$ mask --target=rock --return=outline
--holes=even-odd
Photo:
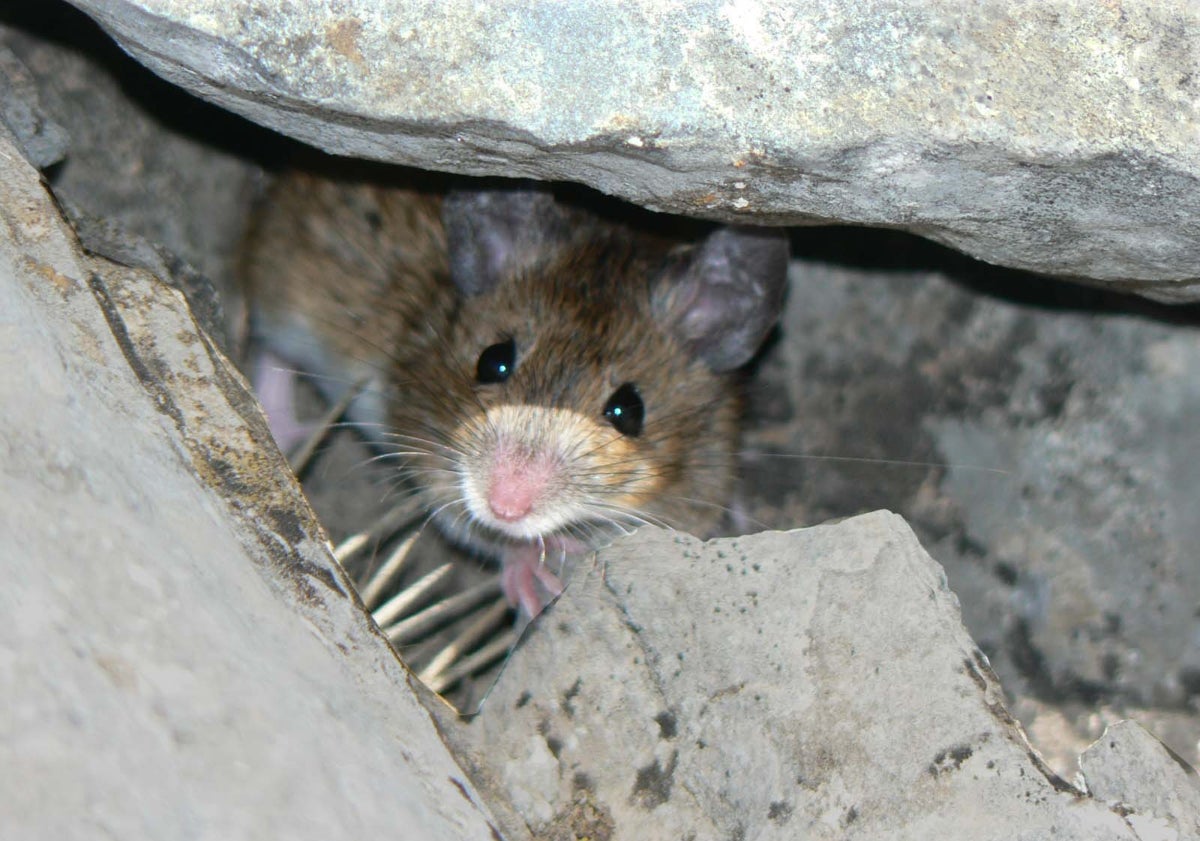
[[[957,602],[940,571],[898,516],[878,511],[831,526],[708,542],[647,529],[602,553],[596,567],[578,570],[561,598],[528,635],[471,727],[450,732],[494,802],[508,802],[538,838],[809,838],[1136,839],[1120,816],[1049,772],[1007,711],[990,666],[961,626]]]
[[[184,261],[224,290],[230,285],[230,256],[244,228],[249,199],[255,188],[259,167],[243,157],[262,147],[267,130],[250,131],[251,125],[229,113],[194,98],[135,66],[81,13],[67,5],[33,0],[10,0],[0,16],[0,44],[12,52],[31,73],[35,89],[24,95],[65,131],[69,141],[62,160],[46,175],[72,222],[89,243],[107,252],[123,233],[132,247],[151,259],[106,254],[119,262],[147,265],[161,246],[175,256],[166,262]]]
[[[1196,314],[984,266],[898,232],[845,229],[796,232],[794,281],[779,343],[767,354],[752,386],[754,420],[747,441],[748,508],[755,521],[785,529],[885,507],[902,514],[946,570],[972,634],[1000,676],[1015,712],[1055,769],[1070,776],[1079,753],[1115,719],[1135,716],[1189,761],[1196,762],[1200,648],[1189,644],[1199,633],[1200,571],[1191,548],[1200,543],[1200,525],[1189,502],[1200,495],[1198,463],[1176,456],[1193,446],[1193,419],[1200,414],[1200,351],[1187,327]],[[266,164],[280,158],[256,127],[177,91],[128,59],[82,13],[65,6],[48,23],[45,3],[35,0],[25,18],[26,33],[0,30],[0,37],[34,74],[43,110],[75,138],[69,157],[51,173],[51,182],[91,246],[123,261],[153,267],[158,248],[142,249],[151,260],[109,248],[92,236],[94,218],[165,245],[218,281],[224,276],[255,167],[230,153],[252,149]],[[358,464],[368,456],[353,450],[332,474],[363,477],[360,494],[344,479],[314,496],[327,528],[352,523],[381,498]],[[163,258],[157,272],[176,264]]]
[[[56,279],[94,277],[150,386],[133,385],[89,291],[26,306],[27,292],[47,292],[0,258],[9,365],[4,366],[5,520],[11,538],[0,615],[19,619],[0,632],[0,682],[20,690],[0,727],[0,767],[20,769],[19,785],[0,789],[0,836],[55,837],[63,805],[115,804],[79,833],[140,836],[127,825],[144,807],[156,822],[143,835],[221,834],[285,832],[352,790],[353,807],[292,834],[338,836],[347,827],[389,832],[457,788],[445,778],[391,767],[437,757],[395,662],[363,625],[320,546],[323,539],[296,495],[280,490],[279,463],[243,455],[258,426],[175,296],[138,273],[81,257],[54,224],[58,255]],[[1041,747],[1051,743],[1071,775],[1079,747],[1045,741],[1048,720],[1068,721],[1073,739],[1130,708],[1180,752],[1195,756],[1195,652],[1187,649],[1197,582],[1191,554],[1193,467],[1185,457],[1197,404],[1191,335],[1175,325],[1078,305],[1090,291],[1050,292],[1055,312],[995,299],[995,287],[1022,294],[1049,287],[1012,272],[966,292],[946,279],[974,284],[982,268],[897,233],[802,231],[789,321],[755,389],[791,406],[755,431],[755,451],[790,450],[801,458],[762,460],[751,473],[752,515],[789,526],[885,505],[901,506],[932,552],[945,563],[972,627]],[[35,77],[38,112],[69,130],[70,154],[47,175],[93,247],[135,266],[174,273],[173,253],[220,277],[256,167],[230,154],[248,149],[268,164],[258,131],[147,78],[120,55],[76,36],[81,15],[34,0],[23,23],[42,40],[0,26],[0,40]],[[612,773],[644,769],[621,790],[570,777],[555,755],[599,740],[558,716],[521,733],[529,762],[488,765],[506,755],[467,742],[481,787],[465,789],[500,818],[511,841],[529,836],[508,795],[524,813],[600,838],[631,806],[613,810],[593,793],[616,790],[658,816],[713,825],[724,813],[671,782],[698,778],[712,791],[707,761],[667,752],[695,728],[654,696],[654,704],[615,710],[602,726],[610,742],[627,731],[639,741]],[[584,663],[630,694],[645,680],[622,663],[625,621],[608,620],[618,636],[590,636],[578,657],[567,647],[521,681],[572,706],[596,681],[573,688],[555,670]],[[1088,791],[1132,831],[1188,826],[1127,779],[1106,790],[1088,768]],[[828,733],[778,727],[827,784],[798,804],[826,804],[831,826],[848,814],[829,786],[841,783],[839,767],[811,760],[816,749],[846,745],[846,726]],[[807,453],[951,462],[886,483],[882,464],[830,481]],[[797,693],[819,712],[868,702],[825,677]],[[279,502],[275,533],[299,536],[301,547],[264,553],[258,494]],[[1000,764],[1025,769],[1054,808],[1074,796],[1028,758]],[[9,219],[30,205],[29,172],[0,181]],[[174,420],[142,417],[148,388],[166,408],[185,406],[186,435],[172,431]],[[282,818],[268,778],[275,760],[301,806]],[[911,779],[962,798],[951,749],[933,786],[925,770]],[[766,822],[781,834],[798,824],[794,804],[769,801]],[[999,690],[984,671],[985,691],[955,672],[951,685],[985,706]],[[1151,781],[1168,780],[1153,751],[1128,751]],[[199,489],[188,470],[212,480],[252,478],[252,488]],[[897,729],[899,743],[925,748],[922,719]],[[504,718],[511,672],[482,714]],[[202,530],[203,553],[180,549],[179,532]],[[234,648],[212,646],[213,625],[242,636]],[[29,441],[61,416],[69,426],[61,438]],[[995,719],[995,727],[1015,755],[1024,742]],[[637,608],[665,624],[676,605]],[[219,773],[230,754],[258,766]],[[234,809],[195,803],[191,791],[215,791],[211,801]],[[946,619],[959,654],[975,650]],[[93,397],[112,392],[118,408],[100,411]],[[560,609],[590,590],[576,581]],[[603,590],[582,607],[612,608]],[[983,752],[962,759],[960,770],[973,773]],[[559,636],[553,612],[539,631]],[[69,340],[50,339],[66,319]],[[952,598],[934,586],[940,611]],[[892,648],[911,632],[897,624]],[[457,825],[448,837],[474,837]]]
[[[395,835],[398,826],[427,839],[495,839],[488,812],[445,747],[400,662],[367,619],[277,451],[244,382],[200,332],[180,295],[146,273],[84,256],[36,172],[0,129],[0,423],[3,427],[0,498],[6,550],[0,553],[0,684],[5,687],[5,714],[0,717],[0,836],[7,838],[322,838]]]
[[[0,121],[6,126],[24,155],[35,167],[44,168],[60,161],[66,153],[68,138],[64,128],[47,115],[40,101],[35,81],[29,71],[14,53],[0,45]]]
[[[846,223],[906,229],[995,264],[1110,283],[1154,298],[1176,301],[1200,300],[1200,190],[1194,102],[1200,82],[1200,54],[1185,48],[1200,32],[1200,8],[1170,1],[1118,7],[1075,0],[963,3],[945,0],[895,5],[798,3],[782,0],[689,3],[555,4],[349,0],[340,4],[297,3],[267,8],[252,0],[74,0],[142,62],[169,80],[248,118],[331,152],[466,173],[575,180],[656,209],[732,221],[778,224]]]
[[[1200,837],[1200,785],[1195,770],[1175,757],[1149,733],[1131,720],[1111,725],[1102,737],[1080,757],[1080,765],[1091,796],[1111,805],[1142,838],[1183,839]]]
[[[1200,727],[1200,563],[1200,524],[1193,501],[1200,497],[1200,462],[1179,455],[1194,450],[1196,418],[1200,417],[1200,348],[1194,329],[1197,314],[1062,283],[1046,285],[1047,296],[1011,297],[1000,291],[1023,280],[1009,272],[989,271],[903,235],[845,231],[840,238],[814,232],[796,238],[814,259],[796,262],[780,341],[755,373],[745,461],[746,509],[753,521],[784,529],[887,507],[902,515],[946,571],[973,638],[988,655],[1019,718],[1053,767],[1069,777],[1082,750],[1116,719],[1136,717],[1188,761],[1197,764]],[[863,248],[888,259],[883,267],[853,260]]]

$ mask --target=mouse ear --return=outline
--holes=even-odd
[[[656,311],[661,321],[715,371],[730,371],[747,362],[757,350],[779,315],[786,283],[789,249],[783,232],[760,228],[721,228],[709,235],[706,240],[689,254],[683,266],[674,269],[659,288],[655,301]]]
[[[443,202],[442,217],[446,233],[452,279],[460,291],[470,296],[488,291],[504,278],[531,266],[546,256],[548,251],[565,241],[569,231],[563,210],[556,205],[554,198],[547,190],[528,188],[449,192]]]

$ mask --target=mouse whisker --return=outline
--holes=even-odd
[[[665,520],[645,512],[639,511],[625,506],[594,504],[588,507],[598,513],[610,512],[617,517],[636,526],[647,525],[653,525],[673,530],[672,526]],[[611,520],[616,524],[616,520]]]
[[[601,522],[611,526],[618,526],[630,523],[637,525],[651,522],[652,515],[629,506],[614,502],[610,502],[594,496],[580,504],[584,514],[580,517],[580,521],[592,523]]]
[[[450,457],[418,450],[412,450],[396,449],[398,450],[378,454],[365,459],[364,464],[387,463],[397,469],[404,470],[413,467],[423,466],[443,470],[454,470],[457,461]]]
[[[444,440],[417,435],[410,432],[398,432],[393,429],[379,435],[382,441],[404,441],[422,443],[438,449],[454,449],[453,441],[441,436]]]
[[[671,495],[663,498],[677,501],[692,506],[702,508],[719,513],[725,516],[743,518],[762,529],[768,528],[768,524],[748,516],[743,512],[732,506],[718,503],[707,500],[679,495]]]
[[[894,467],[926,469],[942,468],[978,471],[1007,476],[1012,474],[1009,470],[990,466],[930,461],[910,460],[857,456],[845,456],[804,453],[787,453],[759,451],[750,449],[741,451],[736,454],[745,461],[752,461],[758,458],[787,459],[858,464],[867,464]]]

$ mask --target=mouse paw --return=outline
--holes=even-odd
[[[294,405],[294,394],[297,373],[278,357],[264,350],[254,361],[252,380],[254,389],[266,413],[270,430],[281,452],[287,455],[314,433],[316,425],[302,422],[296,416]]]
[[[563,585],[560,579],[547,565],[544,554],[537,545],[529,544],[510,548],[504,552],[501,579],[502,589],[509,603],[517,607],[531,619],[539,615],[547,604],[562,593]]]

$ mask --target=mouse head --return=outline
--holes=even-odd
[[[750,361],[778,317],[785,288],[788,254],[787,240],[780,231],[762,228],[725,228],[715,230],[697,247],[683,250],[664,270],[655,285],[656,315],[661,326],[673,333],[714,371],[730,371]],[[547,189],[528,188],[504,190],[450,192],[442,207],[451,260],[451,277],[460,291],[471,297],[491,290],[504,280],[532,269],[594,237],[596,221],[557,202]],[[635,232],[626,229],[626,236],[636,238]]]
[[[751,359],[779,311],[787,267],[787,241],[775,232],[720,228],[693,246],[641,232],[559,203],[545,190],[521,190],[450,193],[443,205],[451,275],[463,298],[448,337],[445,363],[454,375],[439,377],[455,394],[456,412],[442,424],[446,466],[432,505],[446,511],[442,521],[502,541],[523,541],[563,534],[591,543],[607,530],[647,521],[704,531],[716,525],[731,495],[737,436],[737,396],[729,373]]]

